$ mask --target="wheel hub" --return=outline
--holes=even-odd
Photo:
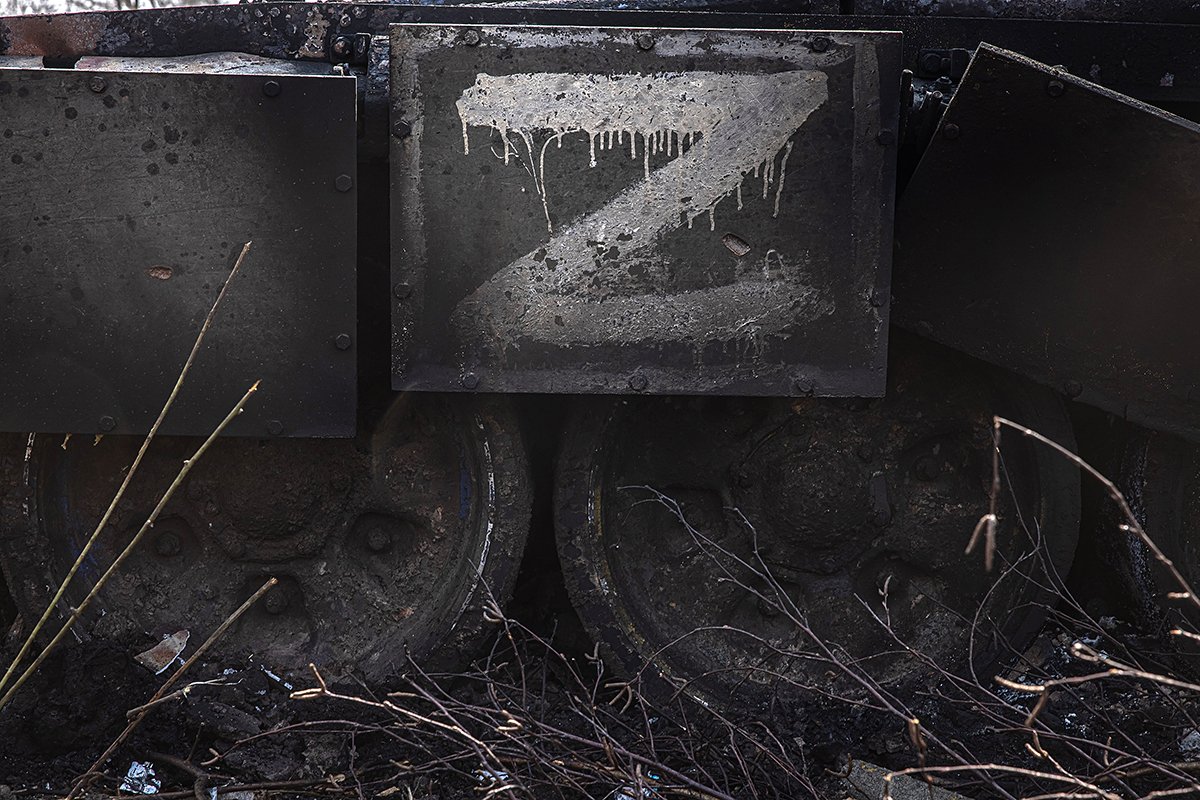
[[[356,670],[374,679],[385,676],[411,652],[419,658],[438,649],[452,629],[462,644],[483,628],[481,613],[464,620],[463,608],[476,599],[480,573],[501,599],[510,588],[526,531],[529,493],[523,454],[508,432],[516,428],[501,401],[481,414],[485,402],[424,396],[400,398],[368,435],[355,440],[279,440],[221,439],[213,445],[139,546],[98,597],[90,622],[96,635],[136,645],[184,628],[203,637],[272,575],[280,580],[223,638],[217,650],[230,659],[252,656],[278,670],[301,669],[312,660],[334,673]],[[71,440],[65,449],[47,440],[35,446],[30,463],[33,490],[30,515],[5,505],[3,555],[24,574],[45,574],[45,581],[24,581],[26,613],[40,614],[47,586],[57,585],[107,506],[141,442],[131,437],[106,437],[99,443]],[[167,438],[156,441],[98,544],[84,564],[72,597],[81,596],[145,520],[198,441]],[[499,484],[510,498],[502,508],[494,489]]]

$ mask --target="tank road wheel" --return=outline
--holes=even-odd
[[[992,593],[983,623],[972,629],[972,616],[1003,570],[985,574],[980,554],[963,556],[964,545],[988,504],[991,479],[991,416],[997,413],[1015,418],[1069,446],[1073,441],[1070,423],[1054,394],[919,341],[896,340],[886,400],[647,398],[585,404],[575,416],[558,468],[557,535],[568,590],[584,622],[614,667],[628,674],[656,675],[717,706],[732,708],[767,700],[773,691],[799,698],[787,685],[814,685],[830,691],[839,672],[828,663],[795,655],[814,644],[779,607],[754,593],[792,604],[816,633],[878,680],[904,692],[916,689],[930,671],[904,654],[871,613],[889,619],[897,637],[948,669],[964,665],[972,638],[979,665],[998,656],[996,642],[1023,649],[1045,617],[1036,591],[1021,579],[1003,579]],[[1004,467],[1013,487],[1002,496],[998,565],[1034,548],[1017,518],[1044,535],[1048,559],[1065,578],[1079,533],[1078,471],[1043,448],[1014,434],[1003,441]],[[755,536],[763,562],[785,595],[772,594],[769,582],[734,561],[752,562]],[[649,486],[677,502],[686,520],[707,542],[704,546],[650,490]]]
[[[479,608],[486,587],[502,600],[510,593],[528,528],[530,500],[527,466],[514,415],[503,400],[402,394],[369,433],[354,440],[221,440],[210,449],[139,547],[99,596],[88,621],[95,635],[137,646],[184,628],[201,641],[271,574],[281,580],[219,643],[220,654],[231,659],[250,656],[276,669],[302,668],[311,659],[335,675],[352,669],[371,680],[386,678],[407,655],[451,663],[476,643],[485,626]],[[5,462],[10,489],[4,509],[2,545],[15,596],[24,614],[36,618],[110,501],[141,441],[133,437],[73,437],[63,448],[61,436],[36,436],[27,469],[17,458]],[[80,598],[146,517],[198,440],[165,438],[155,443],[105,535],[83,568],[75,598]],[[10,491],[14,483],[27,485],[25,493]]]

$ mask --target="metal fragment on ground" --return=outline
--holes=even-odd
[[[162,673],[171,665],[185,648],[190,637],[190,632],[186,630],[181,630],[171,635],[163,638],[159,643],[137,655],[135,659],[138,663],[157,674]]]

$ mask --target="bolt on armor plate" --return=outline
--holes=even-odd
[[[634,380],[647,393],[797,394],[878,395],[884,390],[888,291],[899,69],[900,35],[875,33],[401,25],[392,28],[392,137],[393,284],[409,290],[393,299],[393,384],[397,389],[627,393]]]
[[[108,70],[0,69],[0,160],[5,178],[0,195],[0,363],[0,430],[144,433],[163,405],[216,295],[244,242],[254,240],[252,251],[229,291],[176,405],[161,428],[164,434],[198,435],[210,432],[253,381],[262,379],[262,389],[229,433],[265,437],[271,419],[285,436],[349,436],[355,428],[356,372],[354,341],[337,338],[355,330],[356,194],[340,187],[356,170],[355,82],[351,78],[281,74],[204,74],[203,65],[175,66],[183,73],[166,73],[157,61],[131,73],[127,62]]]

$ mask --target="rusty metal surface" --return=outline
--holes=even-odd
[[[1145,425],[1194,437],[1200,435],[1200,355],[1192,345],[1195,298],[1200,292],[1200,247],[1199,126],[1012,53],[985,46],[978,51],[932,143],[901,200],[897,218],[894,317],[903,326],[1049,384],[1073,397]]]
[[[873,395],[883,391],[900,39],[896,34],[405,26],[393,29],[392,123],[394,334],[393,386],[400,389],[509,391]]]
[[[180,74],[0,69],[0,309],[0,374],[3,378],[0,429],[116,433],[145,432],[162,405],[241,243],[254,239],[252,254],[233,287],[174,411],[166,420],[163,433],[208,433],[254,380],[263,379],[263,389],[230,432],[245,435],[341,436],[355,431],[355,198],[350,178],[355,172],[355,89],[353,79],[322,77]]]
[[[872,6],[856,3],[857,14],[813,13],[778,13],[778,4],[739,5],[745,12],[756,8],[770,13],[646,11],[607,8],[603,10],[506,4],[438,6],[398,4],[266,3],[0,18],[0,55],[24,55],[66,58],[83,55],[164,56],[232,50],[277,58],[329,60],[339,39],[364,34],[385,34],[389,25],[404,22],[433,22],[445,24],[535,24],[648,27],[789,28],[855,30],[896,30],[904,32],[904,66],[915,70],[921,49],[954,47],[973,48],[982,40],[1016,51],[1132,95],[1155,102],[1195,99],[1200,91],[1200,59],[1196,58],[1199,38],[1191,25],[1147,23],[1156,16],[1126,13],[1138,3],[1097,5],[1097,18],[1122,22],[1056,18],[968,17],[947,16],[941,2],[928,5],[936,14],[924,13],[926,6],[896,8],[914,15],[863,13]]]

